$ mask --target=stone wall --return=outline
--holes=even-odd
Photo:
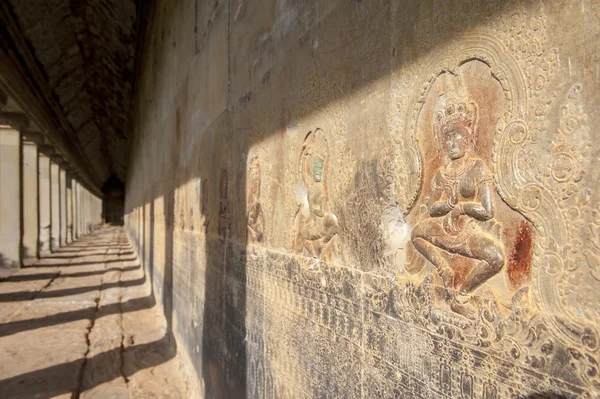
[[[126,187],[125,221],[181,350],[188,354],[210,398],[519,398],[537,394],[592,398],[600,396],[599,356],[600,228],[598,147],[591,145],[597,137],[600,27],[598,1],[361,0],[161,1],[145,12],[134,102],[129,172]]]

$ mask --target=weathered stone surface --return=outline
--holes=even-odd
[[[600,289],[599,196],[598,133],[597,50],[600,38],[597,1],[387,1],[267,1],[260,4],[235,0],[204,3],[158,1],[144,30],[132,130],[132,149],[126,184],[126,227],[177,337],[201,379],[207,397],[473,398],[496,399],[555,395],[568,398],[595,398],[600,394],[598,293]],[[189,15],[197,16],[194,30],[188,22]]]

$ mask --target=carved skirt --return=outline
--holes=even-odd
[[[449,214],[443,217],[425,219],[418,225],[423,232],[426,239],[434,245],[452,253],[456,253],[473,258],[473,255],[469,242],[472,238],[488,234],[479,221],[462,214],[459,218],[453,220]]]

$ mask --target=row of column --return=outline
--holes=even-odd
[[[21,134],[19,130],[6,126],[0,126],[0,267],[20,267],[24,261],[43,257],[87,234],[102,223],[102,201],[81,185],[63,158],[55,153],[52,147],[42,144],[43,140],[40,134],[32,133]]]

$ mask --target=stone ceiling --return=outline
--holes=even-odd
[[[127,167],[127,133],[126,128],[131,95],[135,53],[138,0],[9,0],[2,5],[5,22],[11,42],[12,54],[26,70],[28,79],[32,79],[43,97],[46,106],[52,110],[52,117],[58,121],[59,131],[47,133],[61,136],[69,150],[81,154],[76,154],[90,170],[92,184],[98,187],[114,174],[124,181]]]

